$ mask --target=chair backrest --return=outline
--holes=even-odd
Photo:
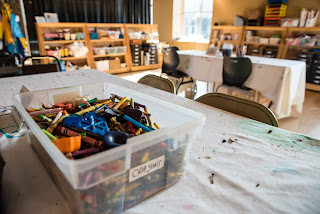
[[[21,63],[21,58],[20,54],[12,54],[9,52],[5,50],[0,50],[0,78],[5,77],[19,76],[22,75],[22,70],[20,66],[19,66]]]
[[[270,109],[258,103],[248,100],[228,95],[219,93],[208,93],[195,100],[198,102],[212,106],[229,112],[249,118],[255,120],[268,124],[273,126],[278,127],[278,122],[275,116]]]
[[[223,65],[223,84],[225,84],[229,86],[233,86],[242,87],[244,83],[248,78],[250,75],[252,71],[252,64],[250,59],[248,58],[234,58],[232,57],[224,56]]]
[[[163,78],[155,75],[147,75],[143,77],[137,82],[139,83],[150,86],[156,88],[172,93],[174,93],[174,86],[172,82],[168,79]]]
[[[162,72],[170,75],[170,74],[174,72],[178,66],[180,62],[178,53],[176,52],[179,50],[178,47],[168,47],[163,50],[163,57]]]
[[[33,56],[29,57],[26,57],[23,61],[22,65],[22,69],[23,75],[39,74],[44,73],[57,72],[61,71],[61,68],[59,60],[56,57],[52,56]],[[57,63],[47,64],[41,64],[29,65],[25,65],[26,60],[30,59],[33,60],[40,60],[45,61],[43,60],[48,60],[49,58],[53,58],[56,62]]]

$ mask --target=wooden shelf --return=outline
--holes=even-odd
[[[159,68],[162,66],[159,64],[154,64],[152,65],[147,65],[139,66],[135,66],[131,67],[131,71],[135,71],[146,70]]]
[[[236,40],[225,40],[213,39],[210,41],[215,42],[229,43],[237,43],[240,41]]]
[[[320,49],[320,46],[297,46],[287,45],[288,48],[305,49]]]
[[[271,46],[278,47],[281,45],[277,44],[267,44],[263,43],[251,42],[244,41],[245,44],[252,45],[256,45]]]
[[[317,91],[320,92],[320,85],[316,84],[308,83],[306,83],[306,89],[311,90]]]
[[[77,42],[87,42],[84,40],[53,40],[51,41],[44,41],[45,44],[63,44]]]
[[[95,65],[95,61],[100,58],[111,57],[119,57],[122,63],[126,63],[127,67],[123,68],[109,70],[104,72],[111,73],[120,73],[125,72],[142,70],[153,69],[161,67],[161,64],[145,66],[132,67],[132,62],[130,46],[130,42],[128,34],[128,30],[143,31],[150,33],[158,32],[157,25],[155,24],[132,24],[110,23],[35,23],[37,31],[37,35],[39,43],[39,49],[40,55],[47,55],[45,45],[57,46],[61,46],[71,44],[74,42],[84,42],[89,51],[85,57],[65,57],[60,59],[65,61],[69,60],[76,64],[81,65],[86,64],[92,68],[96,68]],[[83,40],[60,40],[44,41],[44,33],[50,33],[55,32],[60,29],[64,29],[65,28],[70,28],[72,32],[81,32],[85,35]],[[123,38],[115,39],[106,38],[98,39],[91,39],[90,36],[89,28],[108,28],[112,29],[117,28],[123,30]],[[103,46],[101,45],[110,46],[107,44],[112,44],[112,46],[123,46],[127,48],[125,53],[94,55],[93,50],[95,46]],[[158,60],[160,63],[160,56],[158,56]]]
[[[99,39],[91,40],[92,43],[103,42],[113,42],[120,41],[124,41],[124,39],[122,38],[120,39]]]
[[[125,53],[118,53],[116,54],[110,54],[100,55],[96,55],[92,56],[95,58],[104,57],[108,57],[123,56],[127,54]]]
[[[82,57],[67,57],[59,58],[62,60],[78,60],[85,59],[88,57],[86,56]]]
[[[112,69],[110,70],[102,71],[104,72],[112,74],[120,73],[129,72],[129,67],[125,67],[125,68]]]

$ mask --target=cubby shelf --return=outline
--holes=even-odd
[[[123,68],[112,69],[104,71],[105,72],[114,74],[118,73],[150,69],[160,68],[161,64],[152,65],[148,66],[141,66],[133,67],[132,63],[130,47],[130,41],[128,35],[128,29],[133,29],[139,31],[144,31],[157,32],[157,25],[145,24],[128,24],[106,23],[36,23],[37,34],[39,43],[39,50],[41,55],[47,55],[45,45],[67,45],[77,41],[78,42],[84,42],[89,50],[88,54],[84,57],[65,57],[60,60],[70,60],[75,64],[80,63],[82,66],[84,61],[88,65],[92,68],[96,68],[95,65],[95,60],[106,57],[119,57],[122,63],[126,63],[127,67]],[[59,29],[64,29],[67,28],[72,32],[79,32],[84,33],[84,40],[60,40],[44,41],[44,33],[50,33],[55,32]],[[111,28],[109,29],[119,28],[123,29],[123,38],[115,39],[101,38],[103,39],[90,39],[89,28]],[[93,55],[93,48],[103,45],[103,43],[108,43],[108,45],[119,46],[126,46],[126,52],[124,53],[97,55]]]

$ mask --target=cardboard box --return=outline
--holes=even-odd
[[[109,62],[109,69],[116,69],[120,68],[120,60],[118,59],[110,59]]]

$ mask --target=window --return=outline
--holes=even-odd
[[[181,32],[180,39],[182,41],[208,42],[209,40],[211,29],[212,16],[213,4],[213,0],[181,0],[181,19],[183,32]]]

